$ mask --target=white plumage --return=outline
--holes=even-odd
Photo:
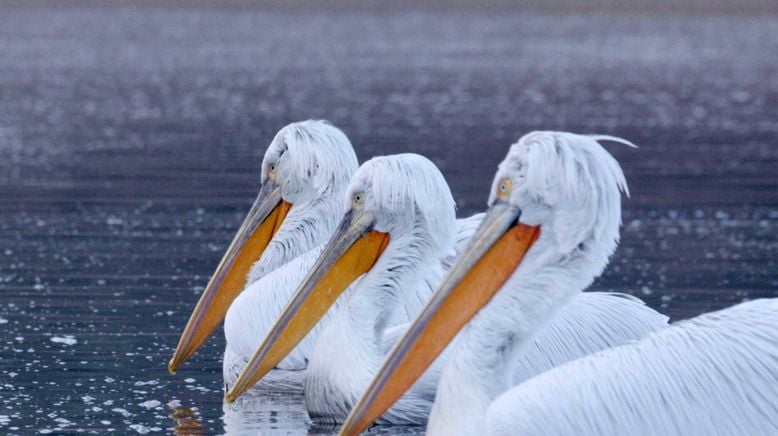
[[[374,267],[352,288],[350,296],[318,338],[305,378],[306,405],[311,415],[323,420],[340,421],[345,417],[369,384],[384,358],[407,328],[407,323],[390,329],[384,320],[401,308],[414,317],[419,310],[401,302],[426,300],[451,264],[452,245],[461,251],[464,245],[461,231],[457,242],[452,239],[454,207],[450,192],[442,176],[432,162],[415,155],[399,155],[373,159],[358,170],[348,190],[349,194],[365,193],[366,209],[376,215],[376,229],[391,234],[390,243]],[[516,363],[512,376],[522,380],[577,357],[640,337],[665,325],[667,318],[646,307],[637,299],[618,294],[589,293],[579,297],[565,309],[565,316],[557,318],[532,345],[532,350]],[[434,397],[444,356],[383,416],[384,422],[399,424],[418,424],[426,422]],[[471,235],[483,216],[479,215],[467,225]]]

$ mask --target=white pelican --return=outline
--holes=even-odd
[[[426,299],[443,276],[447,257],[451,254],[454,241],[454,202],[445,180],[433,163],[419,155],[406,154],[376,158],[361,166],[349,185],[346,211],[341,225],[261,346],[225,398],[231,402],[278,363],[307,333],[355,279],[365,273],[330,322],[319,335],[305,375],[304,390],[308,411],[313,416],[339,421],[344,418],[376,373],[380,364],[408,324],[390,329],[388,322],[407,300]],[[516,366],[514,376],[524,378],[587,353],[636,338],[665,325],[667,318],[645,307],[639,300],[611,294],[591,293],[576,300],[567,317],[553,324],[535,344],[536,353]],[[386,422],[397,424],[417,424],[425,422],[435,394],[439,371],[427,371],[425,377],[383,417]]]
[[[599,352],[552,369],[513,387],[509,375],[514,358],[531,351],[532,341],[547,325],[567,316],[565,304],[575,298],[603,270],[617,243],[620,218],[620,192],[627,188],[618,162],[598,144],[598,140],[626,141],[604,136],[584,136],[558,132],[533,132],[514,143],[497,172],[484,221],[430,301],[393,350],[344,425],[341,434],[357,434],[373,422],[412,384],[465,325],[443,370],[427,429],[429,434],[595,434],[599,435],[662,434],[778,434],[778,299],[755,301],[674,325],[627,344]]]
[[[261,191],[201,297],[190,318],[168,367],[172,373],[201,346],[224,319],[230,307],[225,329],[227,347],[225,351],[225,376],[234,371],[231,367],[244,364],[256,346],[250,347],[241,362],[241,353],[235,351],[250,337],[262,337],[316,257],[315,248],[324,243],[336,226],[343,196],[349,180],[358,167],[358,162],[351,144],[345,134],[327,122],[310,120],[290,124],[279,131],[267,149],[261,167]],[[244,288],[240,301],[232,304]]]

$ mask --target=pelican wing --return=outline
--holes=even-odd
[[[598,292],[586,292],[576,296],[555,315],[538,333],[535,339],[520,354],[513,369],[513,379],[516,384],[570,361],[598,351],[627,343],[641,338],[652,332],[667,327],[668,317],[646,306],[642,300],[626,294]]]
[[[778,434],[778,299],[753,300],[725,310],[703,315],[656,332],[639,341],[591,355],[546,372],[517,386],[499,397],[489,409],[488,422],[492,434],[562,434],[635,435],[650,434],[737,435]]]

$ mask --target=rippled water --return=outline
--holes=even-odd
[[[250,431],[327,433],[335,430],[309,423],[300,397],[278,394],[252,398],[239,410],[223,410],[220,355],[224,345],[221,332],[173,377],[164,370],[186,319],[257,191],[259,158],[276,130],[291,120],[328,117],[351,137],[360,158],[412,150],[430,156],[443,169],[464,215],[481,210],[494,169],[511,142],[530,129],[548,128],[622,135],[641,145],[640,151],[610,146],[624,167],[633,196],[624,205],[623,241],[607,272],[592,288],[630,292],[677,320],[761,296],[778,296],[778,192],[775,188],[778,157],[778,68],[775,18],[620,15],[559,16],[522,13],[397,12],[301,13],[241,9],[0,6],[0,330],[0,433],[83,431],[212,433]]]

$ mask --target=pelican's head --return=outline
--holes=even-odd
[[[499,167],[493,182],[486,216],[426,306],[394,348],[363,397],[352,410],[342,429],[342,434],[357,434],[377,419],[414,383],[457,334],[491,299],[509,279],[520,281],[532,275],[538,267],[575,258],[584,260],[589,274],[600,274],[616,245],[620,220],[620,195],[627,190],[623,174],[617,162],[597,141],[608,140],[633,145],[624,140],[605,136],[587,136],[558,132],[531,132],[511,146],[508,154]],[[542,234],[543,243],[531,251]]]
[[[252,267],[249,276],[250,283],[258,279],[298,256],[325,242],[333,230],[340,216],[342,196],[358,166],[357,159],[351,144],[343,132],[325,121],[310,120],[290,124],[280,130],[267,149],[262,163],[261,174],[262,191],[259,198],[272,198],[271,202],[279,202],[283,205],[294,206],[275,229],[271,238],[259,255],[252,256],[248,259],[256,262]]]
[[[261,183],[263,187],[268,184],[278,188],[282,199],[294,205],[302,205],[316,200],[323,194],[335,190],[342,192],[357,169],[358,163],[351,143],[343,132],[326,121],[308,120],[287,125],[279,131],[267,149],[262,162],[261,173]]]
[[[258,276],[283,264],[321,243],[332,230],[338,219],[340,200],[352,175],[357,170],[357,159],[349,140],[339,129],[324,121],[309,120],[290,124],[279,131],[266,151],[262,164],[260,191],[254,203],[202,295],[190,318],[168,367],[171,374],[202,345],[224,319],[229,307],[245,286],[250,268]]]
[[[417,154],[408,153],[396,155],[375,157],[362,165],[352,179],[346,192],[345,213],[356,212],[370,216],[373,222],[373,229],[391,236],[392,240],[411,235],[442,250],[452,245],[454,236],[455,216],[455,202],[445,179],[435,164],[428,159]],[[417,233],[424,232],[423,236]]]
[[[597,141],[608,140],[635,146],[623,139],[604,136],[586,136],[564,132],[542,131],[527,134],[512,145],[505,159],[500,163],[492,185],[489,201],[490,208],[510,207],[514,213],[518,213],[517,220],[529,226],[540,226],[543,232],[552,235],[559,255],[568,255],[573,251],[597,243],[597,253],[604,254],[604,262],[615,248],[618,240],[621,221],[621,192],[628,194],[626,182],[618,162]]]
[[[403,256],[406,263],[422,264],[445,252],[454,242],[455,215],[454,200],[442,174],[432,162],[414,153],[374,158],[362,165],[352,179],[347,191],[343,219],[314,266],[302,282],[275,324],[226,396],[230,403],[252,386],[291,352],[333,305],[339,296],[360,276],[370,271],[390,244]]]

